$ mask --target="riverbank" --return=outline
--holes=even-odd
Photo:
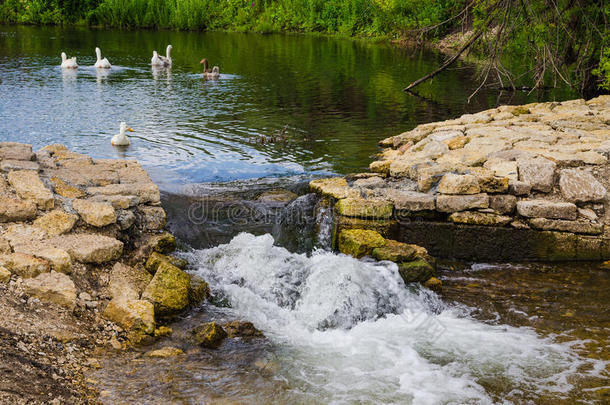
[[[353,176],[339,184],[336,179],[313,183],[311,188],[340,202],[335,205],[337,233],[346,228],[353,228],[354,217],[359,218],[357,227],[379,230],[384,236],[424,246],[435,256],[466,260],[520,261],[525,260],[610,260],[610,236],[607,225],[609,220],[607,203],[610,133],[607,116],[610,112],[610,97],[602,96],[588,101],[574,100],[561,103],[535,103],[522,106],[503,106],[447,121],[420,125],[412,130],[379,142],[385,148],[370,166],[370,172]],[[378,207],[390,207],[378,216]]]
[[[100,367],[97,357],[107,352],[150,343],[172,332],[166,325],[177,314],[207,298],[207,284],[200,279],[191,277],[181,270],[187,263],[164,255],[175,249],[177,240],[164,230],[166,220],[158,188],[136,161],[97,159],[70,151],[62,145],[52,145],[34,153],[30,145],[4,142],[0,146],[0,269],[0,349],[4,353],[0,360],[0,402],[23,403],[94,403],[97,395],[83,376],[85,371]]]

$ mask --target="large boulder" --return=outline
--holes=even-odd
[[[166,262],[171,264],[183,270],[188,266],[188,262],[186,260],[182,259],[172,256],[162,254],[157,252],[153,252],[145,263],[145,267],[148,272],[152,274],[155,274],[158,268],[161,263]]]
[[[358,258],[362,257],[371,253],[374,248],[382,247],[386,245],[386,241],[378,232],[370,230],[354,229],[347,229],[341,231],[339,235],[338,246],[340,252]]]
[[[110,261],[117,260],[121,255],[123,251],[123,243],[113,238],[101,235],[91,234],[69,234],[55,237],[47,241],[50,245],[67,251],[74,260],[84,263],[104,263]]]
[[[386,245],[381,247],[374,248],[372,251],[372,256],[378,260],[386,260],[398,263],[399,262],[411,261],[418,255],[418,248],[417,246],[404,243],[393,240],[386,240]]]
[[[155,313],[162,315],[172,314],[182,311],[189,303],[189,298],[190,278],[186,273],[175,266],[164,262],[159,265],[155,274],[152,280],[148,285],[142,295],[142,298],[147,300],[154,304],[155,309]]]
[[[36,297],[43,301],[52,303],[66,308],[70,310],[74,309],[76,302],[76,289],[72,280],[65,274],[54,272],[41,274],[36,277],[24,280],[23,285],[25,291],[28,295]]]

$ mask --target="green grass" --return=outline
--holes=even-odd
[[[38,24],[84,24],[131,28],[169,28],[185,30],[221,30],[263,32],[315,32],[345,36],[386,37],[402,37],[406,30],[440,22],[459,10],[464,4],[463,0],[424,1],[418,0],[198,0],[5,0],[0,5],[0,23]]]

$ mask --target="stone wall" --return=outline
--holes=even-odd
[[[330,198],[334,204],[339,228],[383,229],[404,242],[422,244],[434,255],[471,260],[597,260],[610,258],[608,195],[610,184],[610,96],[602,96],[591,100],[575,100],[559,103],[537,103],[520,106],[504,106],[451,120],[420,125],[412,130],[379,142],[384,149],[370,166],[370,172],[341,178],[314,180],[310,185],[313,191]]]

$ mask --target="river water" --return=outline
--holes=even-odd
[[[105,403],[231,403],[368,404],[559,403],[608,401],[609,275],[594,264],[553,266],[441,262],[440,274],[445,286],[440,294],[416,286],[404,287],[393,264],[358,260],[326,251],[324,229],[315,226],[317,211],[316,200],[304,195],[288,208],[255,200],[264,191],[281,188],[303,195],[307,179],[324,174],[344,174],[365,170],[377,148],[377,141],[425,122],[445,119],[507,103],[568,99],[575,95],[564,89],[537,94],[503,93],[484,88],[468,105],[465,99],[478,85],[475,67],[462,63],[419,88],[419,97],[403,93],[400,88],[436,67],[444,58],[433,52],[322,37],[159,31],[127,31],[0,26],[0,139],[32,143],[36,148],[56,142],[96,157],[138,158],[163,189],[170,230],[180,237],[191,268],[210,282],[216,300],[175,320],[173,335],[155,344],[180,346],[187,355],[165,360],[146,359],[140,351],[104,358],[104,368],[91,374]],[[187,332],[202,321],[251,320],[267,337],[252,342],[230,339],[216,352],[195,347]],[[162,51],[169,42],[173,45],[173,69],[153,71],[148,64],[153,49]],[[135,129],[129,149],[115,149],[108,142],[122,120]],[[199,60],[204,57],[221,68],[221,80],[203,81]],[[92,69],[96,45],[115,67],[106,73]],[[192,207],[202,202],[224,202],[220,211],[194,217]],[[75,72],[61,72],[59,52],[77,57],[81,67]],[[307,217],[295,226],[289,224],[290,209]],[[286,142],[261,142],[285,129]]]

